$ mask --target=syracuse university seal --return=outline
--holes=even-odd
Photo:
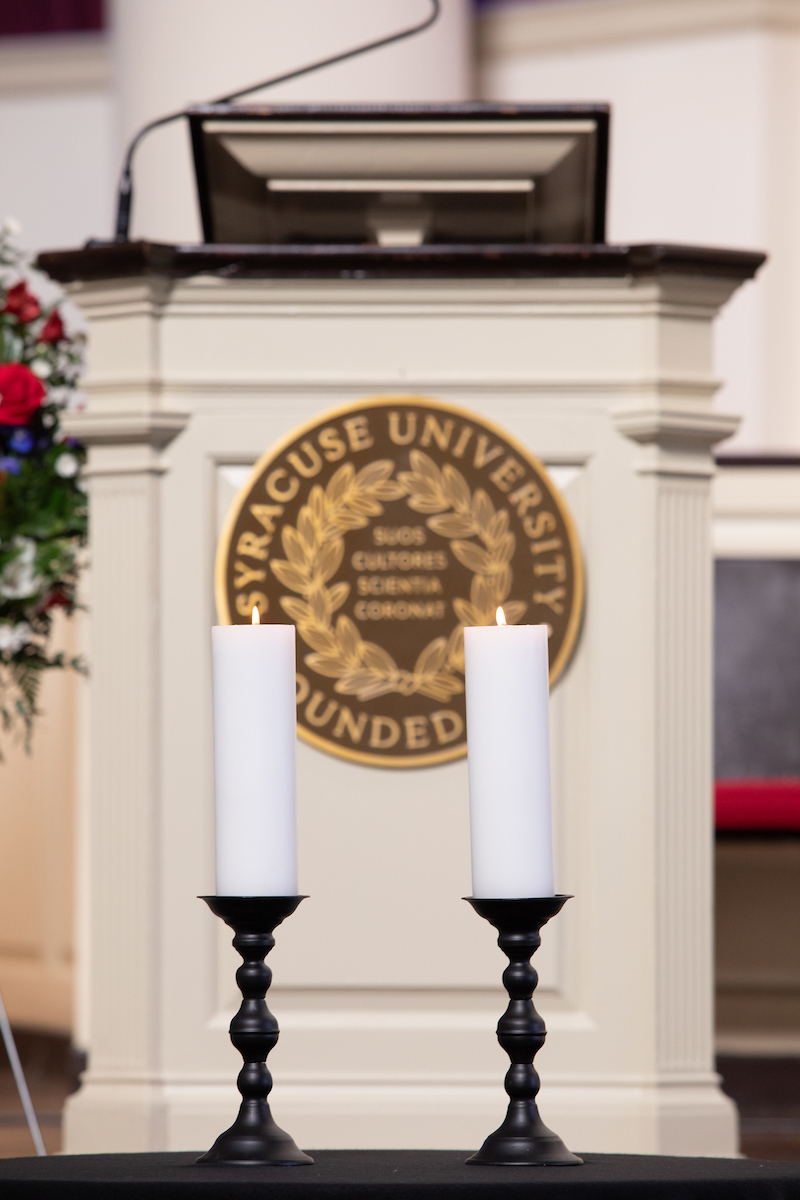
[[[231,508],[219,545],[216,576],[218,616],[223,623],[248,623],[255,605],[264,621],[295,623],[298,636],[297,702],[299,735],[319,748],[357,762],[398,768],[445,762],[466,753],[463,626],[492,624],[501,604],[509,623],[548,623],[552,684],[568,661],[580,625],[583,591],[580,551],[570,515],[543,466],[513,439],[474,413],[423,397],[376,397],[326,413],[263,455]]]

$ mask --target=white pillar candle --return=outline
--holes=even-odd
[[[218,895],[296,895],[298,890],[295,785],[296,724],[295,685],[295,627],[282,624],[214,626],[212,636],[216,809],[216,883]]]
[[[464,628],[473,896],[483,898],[522,898],[554,895],[549,750],[549,685],[547,625],[502,625]]]

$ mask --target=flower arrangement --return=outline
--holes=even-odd
[[[82,406],[77,384],[83,365],[83,337],[76,314],[52,280],[31,269],[16,242],[17,229],[11,221],[0,229],[0,725],[5,732],[21,731],[29,748],[41,677],[46,669],[68,667],[83,670],[81,660],[48,650],[54,610],[60,607],[70,613],[75,609],[78,574],[87,526],[86,497],[79,485],[79,473],[86,454],[80,443],[60,432],[61,412]]]

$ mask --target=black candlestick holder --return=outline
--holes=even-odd
[[[243,1098],[235,1123],[217,1138],[212,1148],[198,1159],[197,1163],[252,1165],[297,1165],[313,1163],[313,1159],[298,1148],[292,1138],[276,1125],[272,1117],[267,1098],[272,1088],[272,1078],[265,1059],[278,1040],[279,1028],[264,999],[273,976],[264,959],[275,943],[272,931],[298,907],[304,896],[275,896],[235,897],[203,896],[204,900],[215,914],[234,930],[233,945],[244,960],[236,973],[236,979],[243,996],[242,1004],[230,1024],[230,1039],[245,1061],[236,1083]]]
[[[539,1114],[536,1101],[541,1081],[532,1060],[545,1041],[546,1028],[531,999],[538,982],[538,974],[529,961],[541,943],[540,930],[549,919],[558,913],[570,896],[560,895],[552,897],[513,899],[494,899],[466,898],[475,910],[499,930],[498,944],[510,961],[503,974],[503,983],[509,995],[509,1004],[497,1027],[498,1041],[512,1061],[505,1078],[505,1089],[510,1099],[506,1117],[501,1126],[484,1141],[482,1148],[465,1161],[473,1165],[579,1165],[583,1160],[570,1152],[558,1136],[545,1126]]]

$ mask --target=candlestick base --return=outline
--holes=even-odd
[[[543,1124],[535,1101],[540,1085],[539,1075],[533,1066],[533,1058],[544,1043],[546,1034],[545,1024],[533,1005],[532,994],[538,982],[538,974],[529,961],[541,942],[540,930],[551,917],[557,914],[571,896],[561,896],[519,899],[485,899],[466,897],[472,908],[499,930],[498,944],[510,961],[503,974],[503,983],[509,995],[509,1004],[497,1027],[498,1040],[512,1062],[505,1079],[505,1089],[510,1099],[505,1121],[466,1162],[470,1164],[489,1165],[568,1166],[581,1164],[583,1160],[570,1152],[558,1136]]]
[[[223,897],[203,896],[204,900],[214,913],[234,930],[233,944],[244,960],[236,973],[236,979],[243,996],[242,1005],[230,1024],[230,1040],[243,1056],[244,1064],[236,1082],[243,1099],[234,1125],[218,1137],[211,1149],[196,1161],[201,1164],[272,1165],[310,1165],[314,1160],[298,1148],[290,1136],[276,1125],[272,1117],[267,1099],[272,1087],[272,1077],[266,1065],[266,1057],[278,1040],[278,1024],[266,1005],[265,996],[272,979],[272,972],[263,960],[274,945],[273,930],[298,907],[304,896]]]

